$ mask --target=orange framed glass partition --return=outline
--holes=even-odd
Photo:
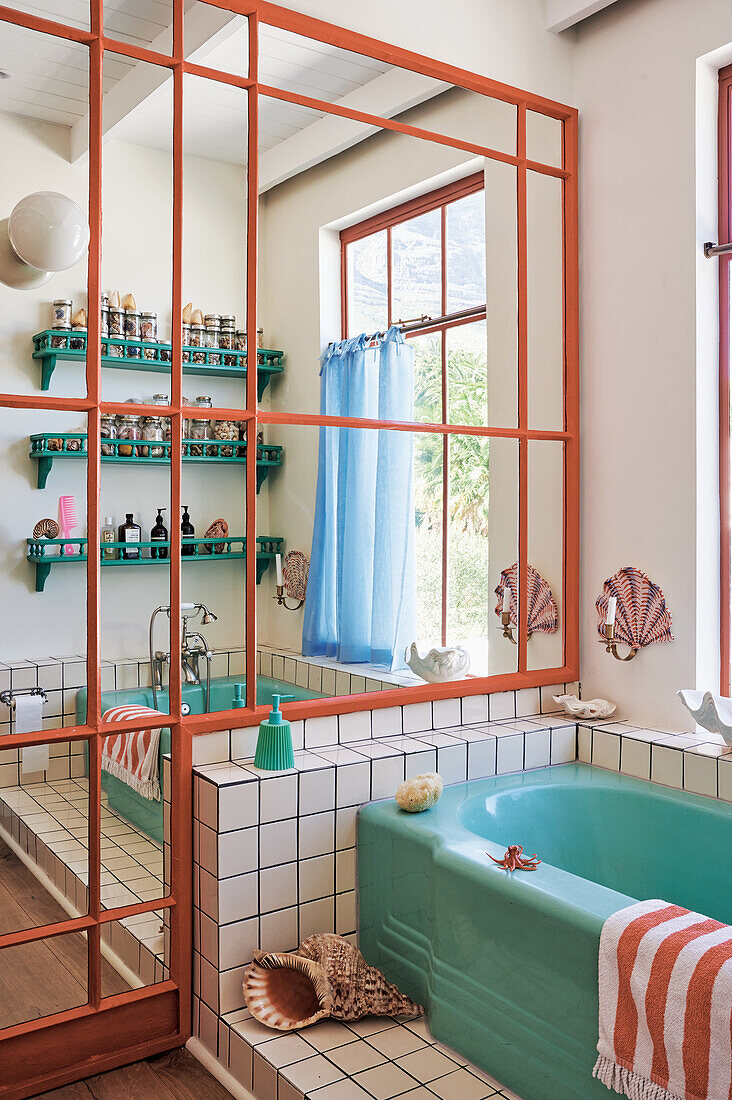
[[[247,375],[244,407],[209,409],[210,418],[241,422],[254,439],[259,424],[334,425],[435,434],[445,440],[456,435],[515,440],[518,452],[518,560],[520,621],[517,630],[517,672],[331,699],[321,698],[290,704],[288,716],[295,719],[460,695],[478,694],[571,681],[578,677],[579,429],[577,214],[577,112],[569,107],[260,0],[202,0],[206,6],[248,19],[248,76],[227,72],[191,61],[185,50],[183,0],[173,0],[169,51],[155,50],[115,38],[104,29],[104,0],[91,0],[88,31],[1,5],[0,21],[78,44],[89,54],[89,212],[88,301],[100,302],[102,241],[103,85],[106,54],[113,54],[156,66],[173,74],[172,144],[172,334],[170,403],[166,406],[136,406],[137,412],[168,416],[171,422],[170,515],[180,515],[183,423],[192,416],[182,400],[183,342],[180,322],[183,307],[184,79],[187,75],[231,85],[247,94],[247,235],[240,245],[246,258]],[[357,420],[259,408],[257,386],[259,102],[264,97],[457,150],[512,168],[516,174],[517,331],[518,405],[516,426],[466,426],[439,422],[427,424]],[[170,714],[155,724],[171,729],[170,887],[167,895],[134,905],[106,909],[102,906],[100,845],[102,722],[100,559],[96,553],[87,554],[87,718],[85,724],[3,738],[8,750],[42,742],[84,741],[89,749],[89,902],[87,915],[0,937],[0,950],[58,936],[85,933],[88,956],[88,1000],[84,1005],[0,1031],[0,1097],[21,1098],[183,1043],[190,1034],[191,986],[192,808],[192,736],[259,723],[267,708],[257,705],[256,556],[246,556],[246,708],[186,717],[182,711],[181,662],[170,661]],[[516,107],[515,152],[507,152],[337,103],[260,82],[259,23],[408,70]],[[527,180],[530,174],[559,181],[562,207],[562,315],[563,425],[552,429],[531,425],[529,395],[529,289],[527,275]],[[564,452],[564,511],[559,520],[563,542],[563,661],[551,667],[532,669],[528,654],[527,566],[529,559],[530,444],[535,441],[555,442]],[[101,416],[129,411],[127,403],[103,400],[99,310],[90,309],[85,397],[71,398],[45,393],[0,393],[0,408],[79,412],[88,420],[87,535],[89,547],[100,546]],[[159,911],[170,914],[169,976],[143,988],[105,996],[101,952],[105,926],[129,916]],[[561,164],[543,163],[527,156],[527,116],[541,114],[561,124]],[[257,449],[251,445],[246,451],[246,541],[251,548],[257,541]],[[170,540],[169,607],[181,605],[181,531],[173,522]],[[180,646],[181,619],[171,616],[171,652]],[[117,724],[115,733],[152,728],[140,720]]]
[[[730,695],[732,648],[732,546],[730,490],[732,485],[730,470],[731,451],[730,444],[731,419],[730,358],[730,253],[722,253],[717,258],[719,266],[719,315],[720,337],[719,363],[719,447],[720,529],[720,691],[725,696]],[[718,241],[729,242],[732,223],[732,174],[730,170],[732,110],[732,65],[719,72],[718,127],[718,170],[719,192]]]

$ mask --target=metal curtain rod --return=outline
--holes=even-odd
[[[727,254],[732,252],[732,242],[723,244],[714,244],[711,242],[706,242],[704,246],[704,253],[707,258],[712,258],[716,256]]]
[[[405,333],[417,332],[423,329],[430,329],[445,323],[451,323],[479,316],[486,312],[487,304],[478,306],[433,318],[426,315],[416,319],[397,322],[397,326]],[[374,340],[385,334],[385,330],[381,330],[369,336],[368,340]]]

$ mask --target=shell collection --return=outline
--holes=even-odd
[[[285,591],[288,598],[299,600],[304,600],[306,596],[309,573],[309,560],[303,552],[298,550],[292,550],[285,557],[282,565],[283,579]]]
[[[37,540],[43,537],[50,539],[54,539],[59,536],[60,530],[58,523],[54,520],[49,518],[44,518],[37,522],[33,529],[32,535],[33,539]]]
[[[603,591],[596,601],[598,617],[598,633],[602,640],[607,639],[604,630],[608,615],[608,601],[611,596],[617,599],[613,641],[623,643],[636,650],[657,642],[673,642],[671,613],[667,607],[663,591],[647,575],[637,568],[628,566],[619,570],[604,582]]]
[[[213,538],[226,538],[229,533],[228,523],[223,518],[218,518],[207,529],[204,536],[206,539]],[[224,552],[226,545],[223,541],[219,543],[214,543],[212,547],[206,546],[204,548],[207,553],[211,553],[211,549],[215,554],[220,554]]]
[[[565,695],[556,695],[551,698],[560,705],[566,714],[583,719],[602,719],[610,717],[615,714],[617,708],[615,704],[601,698],[597,698],[589,700],[580,700],[576,695],[569,694]]]
[[[405,651],[405,660],[408,666],[415,674],[425,681],[433,683],[440,683],[464,677],[468,672],[470,665],[470,657],[468,651],[461,647],[433,647],[423,658],[419,654],[417,645],[414,641]]]
[[[549,584],[533,566],[527,564],[528,637],[537,632],[550,634],[556,632],[558,625],[558,610]],[[509,619],[511,626],[518,627],[518,598],[519,594],[518,577],[518,563],[514,563],[511,567],[502,570],[499,582],[495,590],[498,601],[495,610],[496,615],[500,618],[504,607],[504,593],[507,588],[510,594]]]
[[[266,1026],[283,1031],[300,1029],[328,1017],[338,1020],[357,1020],[367,1015],[398,1016],[415,1018],[423,1014],[423,1009],[386,980],[380,971],[366,963],[361,952],[342,937],[327,932],[309,936],[295,952],[255,952],[254,960],[245,971],[243,985],[245,1004],[255,1018]]]
[[[395,800],[401,809],[410,813],[419,813],[429,809],[438,801],[443,792],[443,781],[440,775],[434,772],[420,774],[413,778],[400,783],[395,794]]]

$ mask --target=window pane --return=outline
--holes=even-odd
[[[443,520],[443,436],[436,434],[423,434],[415,437],[414,463],[415,477],[415,502],[417,605],[417,642],[421,654],[442,642]]]
[[[486,239],[485,216],[485,192],[481,190],[447,205],[446,211],[447,261],[447,313],[455,312],[485,303],[486,299]]]
[[[392,308],[391,315],[394,322],[425,316],[436,317],[442,313],[441,212],[437,209],[393,227],[392,232]]]
[[[4,948],[0,953],[0,1029],[35,1020],[87,1004],[88,950],[86,932],[64,934]]]
[[[386,232],[382,231],[349,244],[347,248],[348,326],[348,336],[354,336],[364,332],[371,333],[385,329],[388,325],[387,288],[387,247]]]
[[[458,436],[450,438],[448,558],[448,604],[447,643],[464,645],[471,654],[471,672],[486,675],[488,667],[488,635],[490,594],[489,579],[489,440],[482,437]]]
[[[415,351],[414,368],[414,420],[422,422],[442,422],[442,339],[440,333],[410,338],[409,342]]]
[[[483,426],[488,423],[487,384],[486,323],[482,321],[447,330],[447,347],[448,423]]]

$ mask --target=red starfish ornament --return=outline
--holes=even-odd
[[[535,853],[532,856],[522,857],[523,847],[520,845],[512,845],[508,847],[503,860],[496,859],[488,854],[490,859],[499,866],[509,871],[513,871],[517,869],[532,871],[542,862]]]

